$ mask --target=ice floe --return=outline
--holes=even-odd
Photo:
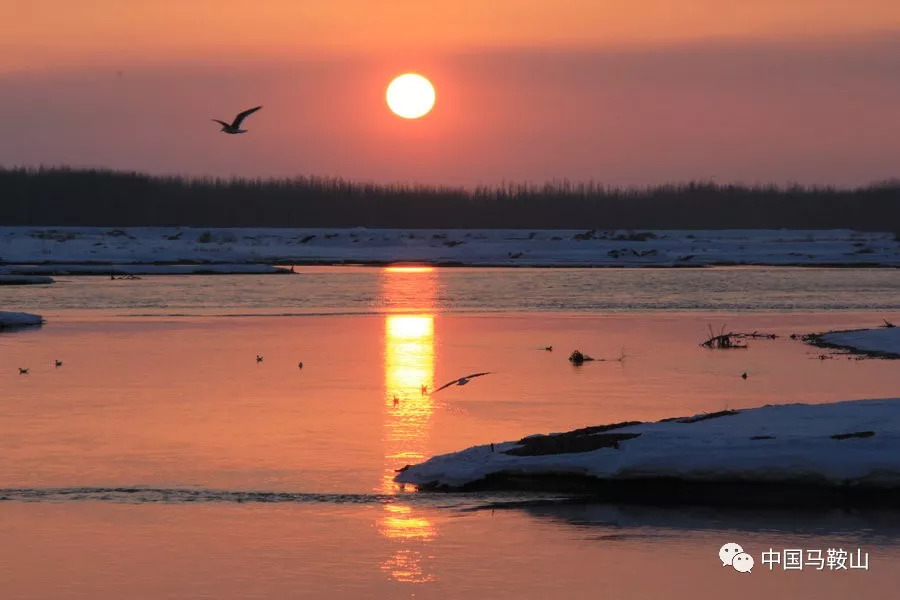
[[[645,423],[622,423],[481,446],[434,457],[422,463],[404,468],[396,477],[396,482],[438,489],[522,488],[523,481],[529,489],[555,488],[561,479],[602,483],[609,492],[617,485],[656,481],[653,486],[640,487],[639,492],[665,494],[676,486],[682,494],[685,484],[732,484],[741,493],[756,484],[774,484],[786,488],[900,491],[900,399],[879,399],[820,404],[775,405]]]
[[[43,319],[40,315],[22,312],[10,312],[0,311],[0,329],[9,329],[19,327],[37,326],[43,324]]]

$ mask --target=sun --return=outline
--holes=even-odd
[[[422,117],[429,113],[435,104],[435,89],[429,80],[421,75],[413,73],[407,73],[394,78],[388,86],[386,92],[386,100],[391,111],[402,118],[415,119]]]

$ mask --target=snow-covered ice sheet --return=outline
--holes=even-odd
[[[0,311],[0,329],[40,325],[43,323],[43,318],[39,315],[22,312],[10,312]]]
[[[9,275],[0,275],[0,283],[3,277],[40,277],[51,280],[43,283],[50,283],[53,279],[40,274],[67,275],[145,275],[178,275],[201,274],[268,274],[289,273],[288,269],[265,264],[198,264],[194,265],[178,264],[119,264],[115,263],[103,264],[75,264],[57,263],[55,264],[20,265],[11,265],[4,267]]]
[[[841,485],[860,485],[889,488],[900,488],[900,399],[878,399],[811,405],[800,404],[767,406],[700,420],[680,419],[638,424],[614,429],[592,435],[640,434],[616,444],[590,451],[521,456],[506,453],[523,448],[522,441],[483,445],[436,457],[407,468],[396,477],[396,482],[428,486],[458,488],[496,474],[541,476],[546,475],[588,476],[604,480],[667,478],[691,482],[730,482]],[[854,433],[862,435],[840,438],[831,437]]]
[[[35,275],[28,275],[8,274],[0,270],[0,285],[21,285],[44,284],[49,284],[55,282],[50,276]]]
[[[900,327],[883,327],[879,328],[825,333],[820,338],[828,344],[866,352],[872,352],[900,356]]]
[[[893,233],[868,233],[845,230],[606,231],[542,230],[464,230],[338,229],[139,227],[0,227],[0,264],[75,263],[143,264],[156,262],[239,263],[311,262],[330,263],[361,262],[406,262],[451,263],[480,266],[700,266],[722,264],[789,265],[875,265],[900,267],[900,242]]]

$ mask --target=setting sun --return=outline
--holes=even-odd
[[[386,101],[392,112],[401,117],[408,119],[414,119],[422,117],[430,112],[435,102],[435,89],[428,79],[418,74],[407,73],[394,78],[386,90]]]
[[[847,599],[894,597],[900,553],[900,481],[900,0],[308,0],[0,0],[11,20],[0,45],[0,600],[155,598],[465,598],[476,595],[519,600],[593,597],[693,600]]]

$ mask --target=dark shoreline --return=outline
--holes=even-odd
[[[655,506],[696,506],[766,508],[878,507],[900,509],[900,487],[887,488],[874,486],[838,486],[821,483],[721,481],[712,482],[690,481],[675,478],[601,479],[589,476],[556,474],[532,475],[498,472],[478,481],[458,487],[419,485],[419,491],[457,492],[525,491],[564,494],[579,502],[603,502]]]

